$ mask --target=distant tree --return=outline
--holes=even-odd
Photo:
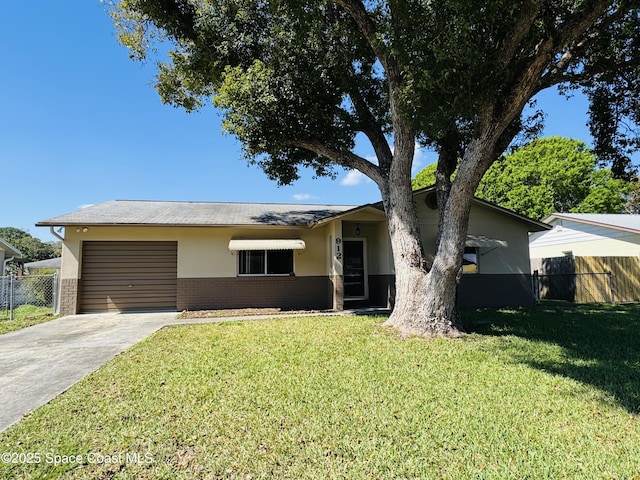
[[[476,196],[531,218],[541,219],[554,212],[593,213],[623,213],[628,197],[635,188],[634,183],[621,179],[614,179],[610,169],[598,168],[598,162],[595,156],[582,141],[559,137],[551,137],[534,140],[513,152],[502,157],[491,166],[481,181],[476,192]],[[415,189],[435,184],[436,165],[432,164],[426,167],[417,174],[412,183]]]
[[[541,90],[556,86],[586,90],[591,102],[591,131],[599,137],[596,145],[610,147],[601,158],[610,162],[621,177],[627,171],[636,133],[620,126],[640,124],[637,100],[639,94],[640,28],[638,17],[639,0],[442,0],[438,2],[398,0],[112,0],[110,9],[122,42],[136,59],[144,60],[150,52],[167,52],[166,61],[159,62],[156,87],[163,101],[193,111],[212,99],[223,112],[223,127],[241,141],[248,160],[260,166],[269,177],[285,185],[297,179],[300,166],[312,168],[317,175],[333,175],[335,166],[358,170],[378,185],[387,220],[395,270],[395,307],[387,323],[407,334],[457,336],[461,327],[455,305],[472,200],[483,174],[519,135],[535,132],[537,126],[522,112]],[[416,141],[439,152],[437,175],[439,218],[436,252],[432,263],[426,260],[411,189],[411,169]],[[377,161],[359,156],[354,150],[358,134],[369,140]],[[157,40],[168,40],[172,46],[159,48]],[[459,173],[453,182],[450,175],[459,164]]]
[[[50,242],[46,243],[37,238],[31,236],[28,232],[12,227],[0,227],[0,237],[21,251],[22,255],[22,259],[25,263],[58,257],[61,250],[57,250],[55,244]]]
[[[640,184],[637,179],[634,183],[634,188],[628,196],[627,201],[624,207],[624,213],[631,214],[640,214]]]

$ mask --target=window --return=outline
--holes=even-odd
[[[478,265],[479,249],[476,247],[465,247],[463,258],[463,273],[478,273]]]
[[[293,262],[293,250],[244,250],[238,252],[238,263],[239,261],[238,271],[239,275],[290,275],[294,273]]]

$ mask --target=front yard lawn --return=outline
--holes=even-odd
[[[53,314],[52,307],[41,307],[29,305],[22,305],[14,310],[14,316],[13,320],[9,320],[10,317],[8,312],[4,315],[0,317],[0,334],[6,333],[49,321],[58,317]]]
[[[157,478],[310,479],[326,478],[523,479],[631,479],[640,475],[640,307],[575,307],[545,306],[527,310],[488,310],[464,312],[474,333],[455,340],[402,339],[379,326],[381,318],[361,316],[304,318],[170,327],[156,333],[0,435],[0,452],[13,453],[0,461],[0,478]]]

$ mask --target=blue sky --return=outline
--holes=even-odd
[[[3,2],[0,8],[0,53],[2,61],[0,80],[0,161],[2,166],[0,196],[3,205],[0,225],[20,228],[43,240],[52,240],[48,229],[36,228],[35,222],[110,199],[132,199],[294,203],[360,204],[379,200],[379,193],[373,183],[356,174],[340,171],[337,180],[315,179],[308,172],[292,186],[280,187],[268,180],[259,168],[246,166],[238,143],[232,136],[221,134],[220,117],[212,106],[192,115],[162,104],[153,87],[154,64],[140,64],[129,59],[125,48],[118,44],[110,18],[98,0],[67,1],[26,0],[14,2]],[[591,142],[586,125],[586,102],[580,97],[568,101],[552,92],[543,92],[538,104],[548,113],[544,135],[561,135]],[[432,152],[417,152],[415,169],[437,160]],[[357,153],[371,157],[372,150],[362,145]]]

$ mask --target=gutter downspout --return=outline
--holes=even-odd
[[[64,242],[64,238],[57,233],[54,229],[54,226],[50,226],[50,233],[55,237],[61,241]]]
[[[9,277],[8,280],[9,282],[8,295],[9,321],[13,321],[13,277]],[[0,276],[5,277],[5,275],[8,263],[14,260],[17,257],[13,256],[8,258],[3,261],[2,269],[0,272]],[[3,277],[2,285],[3,283],[3,291],[5,287],[7,279]]]
[[[5,275],[8,263],[12,261],[17,257],[13,256],[9,258],[8,258],[3,261],[2,269],[1,273],[3,274],[0,276],[4,276]]]
[[[59,314],[60,310],[60,286],[58,282],[60,282],[61,275],[59,275],[59,271],[54,277],[54,314]],[[60,235],[54,230],[54,226],[50,226],[50,233],[59,240],[64,243],[64,238]]]

